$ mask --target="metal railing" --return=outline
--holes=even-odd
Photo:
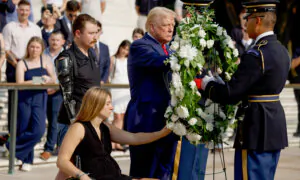
[[[15,163],[14,158],[15,160],[16,140],[16,136],[17,118],[18,98],[18,90],[39,90],[51,88],[54,89],[58,89],[60,85],[56,84],[49,84],[41,85],[33,84],[29,85],[27,84],[7,83],[0,83],[0,89],[6,89],[11,90],[13,91],[12,96],[12,102],[10,102],[9,106],[11,106],[11,110],[10,114],[11,118],[10,127],[10,134],[9,155],[9,166],[8,173],[10,174],[14,174],[14,169]],[[129,84],[104,84],[100,87],[107,88],[129,88]],[[289,88],[300,89],[300,84],[287,84],[286,83],[285,88]]]
[[[11,90],[13,91],[12,96],[12,102],[9,103],[11,104],[7,104],[11,107],[11,114],[7,115],[11,117],[10,128],[10,133],[9,154],[9,166],[8,173],[10,174],[14,174],[15,159],[16,143],[16,136],[17,118],[18,98],[18,90],[41,90],[50,88],[53,89],[58,89],[60,85],[56,84],[47,84],[43,85],[39,84],[30,84],[32,85],[27,84],[7,83],[0,83],[0,89],[6,89]],[[129,88],[129,85],[123,84],[104,84],[100,87],[107,88]]]

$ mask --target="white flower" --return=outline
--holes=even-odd
[[[220,74],[222,73],[222,71],[220,67],[217,68],[217,73]]]
[[[180,77],[179,73],[173,72],[172,75],[172,82],[173,86],[177,89],[182,87],[181,77]]]
[[[175,124],[172,122],[167,122],[166,127],[171,130],[173,130]]]
[[[168,118],[170,113],[173,113],[172,107],[171,106],[167,106],[169,107],[167,108],[165,113],[164,116],[166,118]]]
[[[170,55],[170,63],[178,63],[178,58],[176,56],[172,55],[171,57]]]
[[[221,133],[224,133],[225,131],[224,127],[220,127]]]
[[[199,63],[197,63],[197,64],[197,65],[200,71],[201,69],[202,71],[203,65]],[[200,74],[201,74],[201,73],[200,72]]]
[[[182,100],[184,96],[184,90],[183,88],[180,92],[179,96],[180,100]]]
[[[175,94],[178,98],[179,97],[180,100],[182,100],[184,96],[184,89],[180,88],[176,88],[175,90]]]
[[[207,47],[209,50],[212,46],[213,48],[214,42],[214,40],[208,40],[207,43]]]
[[[197,108],[196,111],[198,116],[201,116],[202,113],[204,113],[202,109],[201,108]]]
[[[179,117],[182,118],[187,118],[189,116],[189,112],[187,108],[184,106],[180,106],[176,108],[176,112]]]
[[[178,64],[171,64],[171,66],[170,66],[173,71],[178,72],[181,68],[182,67]]]
[[[214,125],[211,123],[207,123],[206,126],[206,130],[210,131],[211,133],[213,131]]]
[[[201,93],[200,95],[199,91],[196,91],[196,96],[197,94],[200,98],[201,97]]]
[[[226,52],[226,57],[229,59],[231,59],[231,56],[229,52]]]
[[[171,98],[171,104],[174,108],[177,104],[177,100],[176,96],[172,95]]]
[[[228,82],[231,78],[231,77],[229,73],[227,72],[225,72],[225,78]]]
[[[189,84],[190,88],[194,90],[195,89],[197,88],[196,85],[195,81],[193,79]]]
[[[212,123],[214,120],[214,116],[212,114],[208,114],[204,112],[199,116],[206,121],[208,123]]]
[[[189,60],[185,60],[184,63],[184,65],[188,68],[189,68],[190,62]]]
[[[197,119],[196,118],[192,118],[188,121],[189,125],[193,126],[197,123]]]
[[[239,53],[237,49],[235,48],[233,51],[233,53],[234,57],[238,57]]]
[[[198,35],[202,38],[204,38],[206,34],[206,32],[202,29],[200,29],[198,33]]]
[[[234,118],[232,118],[229,123],[231,125],[233,125],[235,123],[236,119]]]
[[[227,36],[227,32],[224,28],[223,33],[224,34],[222,35]]]
[[[216,35],[219,36],[221,36],[223,32],[223,28],[219,26],[218,25]]]
[[[186,128],[182,123],[179,122],[175,123],[175,124],[173,128],[173,132],[179,136],[183,136],[186,135],[187,131]]]
[[[180,57],[185,58],[189,60],[193,60],[194,58],[197,54],[197,50],[196,48],[191,46],[192,45],[185,45],[181,47],[179,51],[179,53]]]
[[[188,24],[189,24],[190,18],[188,17],[184,18],[182,20],[183,23]]]
[[[173,41],[170,47],[171,50],[177,51],[177,50],[179,47],[179,43],[177,41]]]
[[[224,112],[223,112],[220,108],[218,116],[219,115],[224,121],[226,118],[226,116]]]
[[[199,134],[193,133],[187,133],[186,138],[191,142],[197,142],[201,140],[201,136]]]
[[[176,56],[171,56],[170,59],[170,66],[173,71],[178,72],[179,71],[181,67],[178,63],[178,60]]]
[[[179,56],[183,58],[187,58],[188,56],[188,48],[191,46],[187,45],[183,45],[185,46],[181,46],[179,52]]]
[[[201,26],[199,24],[195,24],[192,28],[189,29],[192,30],[193,30]]]
[[[200,44],[204,49],[206,46],[206,42],[203,38],[201,39],[200,40]]]
[[[180,39],[180,46],[184,46],[190,44],[188,40]]]
[[[233,41],[230,39],[228,42],[228,47],[230,47],[232,49],[236,48],[235,47]]]
[[[180,118],[176,115],[174,113],[171,117],[172,122],[174,122],[178,120]]]

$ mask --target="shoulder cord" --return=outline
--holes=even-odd
[[[269,42],[266,40],[261,41],[259,44],[255,45],[258,46],[258,51],[260,52],[262,64],[262,72],[264,75],[265,70],[264,57],[262,52],[260,48],[261,47],[267,44]]]

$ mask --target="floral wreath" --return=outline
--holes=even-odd
[[[215,143],[221,143],[227,129],[230,125],[234,124],[235,120],[236,106],[230,105],[222,105],[215,103],[208,99],[200,106],[199,101],[203,99],[197,88],[194,78],[205,71],[211,76],[213,72],[218,74],[225,82],[230,80],[232,75],[237,70],[238,51],[235,47],[233,41],[227,34],[226,30],[213,21],[214,15],[214,11],[207,8],[202,11],[201,14],[197,13],[193,7],[187,7],[189,13],[189,17],[184,18],[176,29],[177,33],[170,47],[174,52],[165,62],[167,65],[169,62],[172,73],[172,80],[170,84],[171,102],[165,113],[165,117],[167,120],[167,128],[171,129],[176,134],[180,136],[185,136],[193,144],[206,143],[209,148],[213,148]]]

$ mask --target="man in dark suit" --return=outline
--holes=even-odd
[[[146,24],[147,34],[142,38],[133,42],[131,46],[128,61],[128,72],[130,85],[131,97],[125,116],[125,129],[131,132],[153,132],[163,128],[166,124],[164,116],[165,111],[168,106],[170,99],[170,95],[168,89],[168,72],[171,68],[163,63],[170,55],[169,47],[165,45],[172,39],[174,25],[175,13],[167,8],[161,7],[155,7],[149,12]],[[174,158],[177,142],[177,138],[172,134],[162,139],[146,145],[134,146],[130,146],[130,154],[131,160],[130,175],[137,178],[143,177],[156,178],[169,180],[171,178]]]
[[[201,89],[205,90],[204,95],[215,102],[225,104],[235,104],[243,99],[248,99],[248,104],[243,121],[239,122],[238,131],[235,141],[235,180],[256,179],[274,179],[275,173],[281,150],[288,146],[286,123],[285,115],[281,104],[279,100],[279,95],[285,85],[290,65],[290,60],[288,52],[284,46],[279,43],[276,36],[273,31],[276,21],[276,4],[280,1],[276,0],[253,0],[244,3],[247,9],[247,32],[250,38],[255,39],[255,46],[244,53],[241,58],[241,62],[237,70],[229,82],[220,84],[211,80],[211,77],[206,77],[202,79],[202,85]]]
[[[65,45],[68,46],[70,46],[71,45],[73,40],[72,25],[74,21],[78,15],[80,11],[80,7],[79,3],[75,0],[71,0],[67,2],[65,15],[64,15],[61,17],[59,19],[61,30],[60,30],[64,35],[64,37],[66,41]]]
[[[95,45],[94,49],[96,60],[96,66],[99,67],[101,76],[101,84],[107,83],[109,75],[110,63],[110,58],[109,49],[107,45],[99,41],[102,33],[102,25],[98,20],[97,23],[98,30],[97,35],[97,42]]]

